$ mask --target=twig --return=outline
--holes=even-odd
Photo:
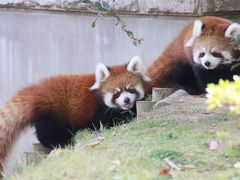
[[[121,27],[121,28],[127,35],[130,39],[132,39],[133,44],[136,46],[140,45],[144,40],[145,39],[141,38],[135,37],[134,33],[130,30],[128,28],[126,24],[116,13],[112,12],[112,9],[115,5],[117,1],[115,0],[113,0],[112,4],[110,6],[107,2],[107,7],[106,5],[105,7],[106,3],[102,0],[96,1],[97,2],[92,2],[89,0],[86,1],[82,0],[77,0],[70,3],[69,4],[73,7],[77,5],[78,4],[80,4],[91,12],[98,13],[97,17],[95,19],[92,23],[92,27],[94,28],[99,17],[103,16],[101,15],[106,15],[114,17],[117,19],[117,23],[116,25]],[[87,6],[90,5],[91,7]],[[100,8],[99,6],[100,3]],[[105,5],[103,4],[105,3]]]
[[[164,158],[164,161],[172,168],[179,171],[182,170],[181,167],[180,167],[173,162],[168,158]]]

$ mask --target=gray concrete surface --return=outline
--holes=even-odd
[[[0,87],[1,91],[0,96],[0,105],[4,102],[18,90],[23,87],[44,77],[58,74],[81,73],[94,73],[96,63],[101,62],[110,65],[125,63],[129,61],[133,55],[138,55],[142,57],[146,66],[159,56],[161,52],[185,24],[193,18],[151,17],[122,16],[122,18],[133,32],[139,37],[143,37],[144,41],[137,47],[133,45],[131,40],[127,36],[120,27],[116,26],[116,20],[111,17],[103,17],[98,20],[95,28],[90,27],[95,18],[95,15],[85,15],[77,13],[72,14],[32,11],[2,11],[0,13],[0,78]]]
[[[108,2],[111,7],[112,5],[112,10],[116,12],[136,14],[157,15],[161,14],[168,15],[193,15],[197,16],[205,14],[228,13],[228,14],[236,11],[240,12],[240,5],[239,0],[114,0],[116,1],[110,0],[104,0],[102,1]],[[87,4],[78,4],[73,6],[68,3],[70,3],[78,0],[16,0],[0,0],[0,7],[9,7],[20,8],[39,9],[56,10],[67,11],[71,11],[92,12],[91,7]],[[92,2],[97,1],[97,0],[92,0]],[[100,2],[102,0],[98,0]]]

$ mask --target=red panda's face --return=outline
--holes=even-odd
[[[217,36],[211,36],[207,35],[205,36],[201,36],[197,38],[193,44],[193,61],[200,64],[206,69],[214,69],[218,67],[219,65],[224,64],[230,64],[238,59],[238,47],[235,41],[231,39],[223,37]]]
[[[239,61],[240,51],[239,45],[237,43],[237,37],[240,32],[240,25],[236,23],[231,23],[229,22],[226,26],[226,20],[222,20],[218,18],[215,18],[219,20],[214,23],[212,16],[212,23],[204,24],[201,20],[196,20],[193,26],[192,34],[191,38],[186,41],[185,46],[192,48],[192,56],[194,62],[202,65],[206,69],[214,69],[223,64],[230,64],[234,61]]]
[[[145,95],[144,82],[151,80],[147,76],[143,74],[141,64],[141,60],[137,57],[133,57],[127,66],[116,66],[108,69],[105,65],[101,64],[97,66],[96,73],[96,80],[95,84],[90,89],[98,89],[102,96],[104,102],[108,107],[113,108],[117,108],[127,110],[133,107],[134,103],[138,100],[143,99]]]
[[[139,75],[131,73],[126,71],[118,75],[117,74],[111,77],[104,82],[103,83],[101,88],[100,89],[104,101],[107,106],[110,107],[124,109],[124,110],[132,108],[136,100],[139,100],[144,98],[145,93],[144,86],[142,80],[142,79]]]

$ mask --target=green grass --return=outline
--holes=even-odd
[[[104,138],[98,146],[94,147],[87,147],[86,144],[96,141],[96,133],[85,131],[79,133],[76,138],[76,145],[65,149],[53,151],[47,158],[38,163],[22,167],[13,175],[7,179],[31,180],[36,179],[42,180],[67,179],[96,179],[131,180],[162,179],[168,179],[171,177],[159,176],[159,171],[164,168],[161,164],[163,159],[167,157],[177,164],[193,164],[196,168],[192,170],[178,171],[170,170],[173,179],[230,179],[235,180],[240,179],[240,171],[233,168],[233,164],[240,160],[240,121],[232,117],[232,120],[225,121],[223,117],[216,117],[215,120],[203,120],[194,122],[159,119],[145,120],[135,120],[127,124],[115,127],[109,130],[104,129],[100,136]],[[218,151],[209,151],[208,144],[212,138],[220,142],[220,147]],[[218,132],[228,132],[223,134],[220,140]]]

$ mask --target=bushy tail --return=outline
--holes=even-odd
[[[0,107],[0,172],[3,171],[4,167],[4,162],[14,143],[16,138],[24,127],[25,127],[30,123],[31,123],[33,112],[33,96],[31,97],[32,90],[31,92],[27,89],[25,89],[17,94],[17,95],[12,97],[1,109]]]

